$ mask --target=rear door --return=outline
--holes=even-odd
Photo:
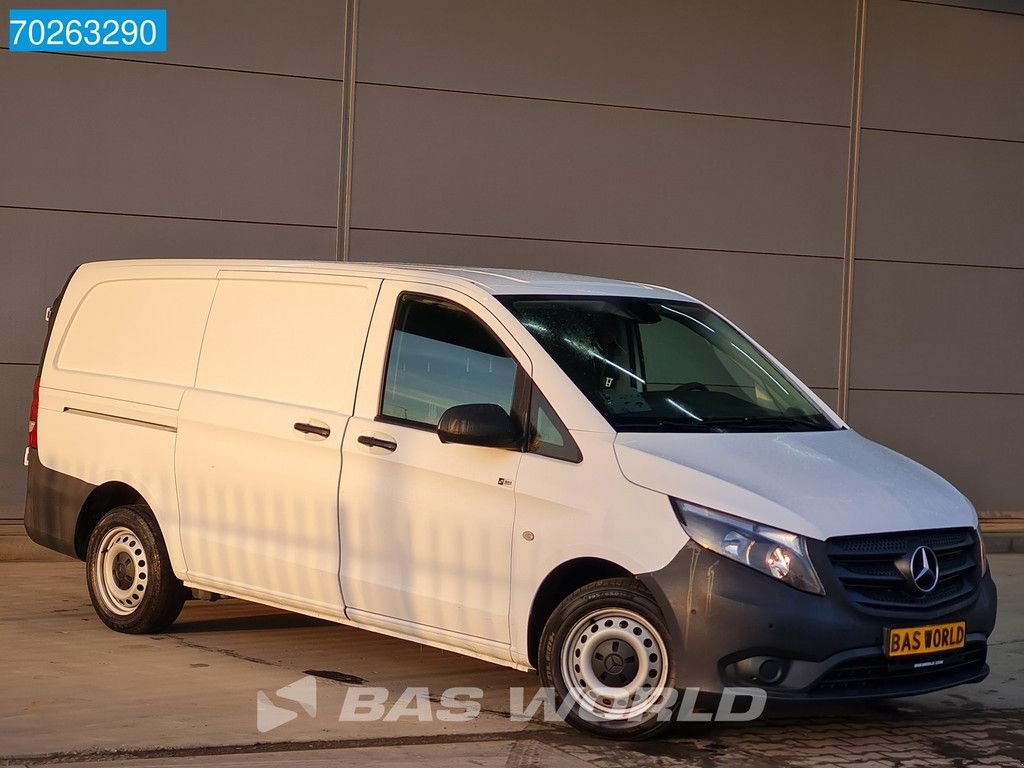
[[[519,451],[441,443],[436,433],[437,421],[449,406],[472,403],[495,403],[517,416],[530,360],[489,312],[470,297],[443,288],[385,281],[371,331],[355,415],[346,434],[340,500],[343,589],[349,616],[368,624],[423,636],[465,648],[493,647],[492,652],[506,654],[511,566],[511,541],[515,511],[514,485],[522,455]]]
[[[339,538],[337,504],[342,441],[352,410],[367,331],[381,280],[313,275],[221,272],[208,323],[194,388],[185,394],[180,411],[175,477],[180,501],[181,538],[190,580],[334,616],[344,613],[339,586]]]

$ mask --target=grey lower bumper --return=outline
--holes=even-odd
[[[79,514],[95,486],[68,475],[49,469],[41,464],[37,450],[29,449],[28,483],[24,523],[29,537],[39,545],[76,558],[84,559],[84,544],[76,539]]]
[[[984,577],[972,602],[945,615],[926,618],[912,615],[882,617],[866,614],[847,601],[840,584],[825,578],[827,597],[805,593],[689,542],[664,569],[640,577],[659,602],[673,636],[679,687],[694,686],[713,694],[728,686],[756,686],[764,688],[772,699],[848,699],[908,696],[981,680],[989,673],[986,661],[987,639],[995,624],[996,590],[989,574]],[[965,648],[931,656],[908,657],[905,661],[888,660],[882,653],[886,628],[948,622],[966,621],[967,639]],[[779,673],[767,680],[761,668]]]

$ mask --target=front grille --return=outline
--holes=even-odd
[[[832,566],[833,573],[845,589],[847,596],[855,606],[867,612],[882,615],[940,614],[958,608],[971,600],[978,586],[980,573],[977,535],[972,527],[831,538],[826,543],[826,552]],[[907,557],[919,546],[930,547],[938,557],[939,580],[934,590],[926,594],[917,594],[897,567],[897,561]]]
[[[986,659],[986,645],[974,644],[940,656],[930,657],[925,661],[911,661],[893,662],[880,655],[852,660],[837,665],[819,679],[810,689],[811,694],[839,696],[877,695],[907,693],[935,689],[974,678],[984,670]]]

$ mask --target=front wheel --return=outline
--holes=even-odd
[[[589,584],[568,596],[551,615],[542,633],[539,657],[539,669],[543,684],[553,688],[560,709],[572,726],[601,736],[623,739],[648,737],[670,724],[670,712],[662,711],[675,682],[675,668],[668,641],[668,632],[656,603],[634,578],[614,578]]]
[[[157,632],[169,626],[179,615],[185,601],[186,589],[173,573],[159,530],[146,507],[139,505],[119,507],[107,513],[98,523],[89,540],[87,555],[87,580],[91,600],[98,616],[111,629],[124,633],[143,634]]]

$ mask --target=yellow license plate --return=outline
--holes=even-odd
[[[962,648],[965,644],[966,632],[966,622],[956,622],[905,628],[892,628],[887,631],[886,644],[886,656],[891,657],[911,656],[930,654]]]

